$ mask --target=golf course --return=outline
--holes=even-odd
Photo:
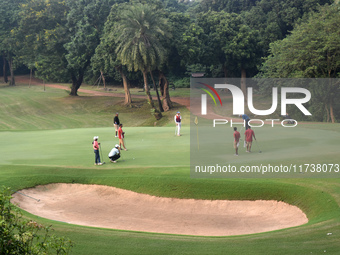
[[[18,82],[16,86],[0,85],[0,139],[2,143],[0,150],[0,185],[10,187],[13,193],[38,186],[58,183],[102,185],[162,198],[189,199],[212,201],[224,200],[239,201],[275,200],[297,207],[308,217],[308,223],[298,226],[254,234],[225,236],[185,235],[83,226],[41,217],[23,211],[23,216],[44,225],[52,225],[55,235],[67,237],[75,243],[70,254],[262,254],[340,254],[340,172],[335,171],[330,175],[314,178],[312,173],[296,174],[296,178],[230,178],[218,176],[214,178],[193,178],[190,173],[190,152],[192,143],[190,125],[194,125],[187,106],[175,102],[171,110],[163,113],[163,118],[157,122],[151,113],[144,94],[132,89],[133,104],[129,107],[123,106],[123,97],[114,94],[123,92],[123,88],[100,94],[105,91],[100,88],[85,85],[81,87],[94,93],[79,92],[78,98],[68,96],[69,84],[58,84],[65,89],[39,84],[30,85]],[[220,126],[215,129],[222,133],[221,140],[209,147],[225,148],[216,156],[224,155],[223,161],[237,166],[268,164],[277,165],[340,164],[340,124],[312,123],[305,122],[299,124],[294,130],[281,127],[255,129],[258,146],[254,145],[252,153],[247,153],[241,146],[238,158],[234,156],[232,129]],[[120,159],[115,163],[110,163],[108,154],[118,141],[114,134],[113,117],[117,111],[124,126],[126,151],[122,150]],[[101,144],[101,158],[106,164],[94,165],[93,136],[98,136]],[[178,110],[182,116],[182,128],[180,137],[175,136],[174,116]],[[189,89],[170,90],[170,96],[176,98],[188,98]],[[120,216],[112,213],[111,218]]]

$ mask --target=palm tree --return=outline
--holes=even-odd
[[[119,24],[116,28],[117,34],[116,40],[117,46],[116,50],[117,56],[121,63],[127,67],[129,71],[141,71],[143,75],[145,91],[150,105],[155,112],[155,118],[161,118],[161,114],[155,110],[148,84],[147,74],[161,66],[164,62],[166,58],[166,51],[160,41],[160,38],[165,36],[166,24],[166,20],[160,16],[160,12],[153,7],[146,4],[138,4],[131,6],[122,13]]]

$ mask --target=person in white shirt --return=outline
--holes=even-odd
[[[180,136],[181,124],[181,116],[179,111],[178,111],[174,118],[176,125],[176,129],[175,134],[177,134],[177,136]]]
[[[116,160],[120,158],[120,147],[117,143],[113,149],[112,149],[108,155],[110,159],[111,164],[112,163],[116,163]]]

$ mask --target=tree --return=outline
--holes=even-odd
[[[263,58],[268,55],[269,44],[277,40],[281,40],[287,36],[293,28],[295,23],[307,13],[316,10],[319,5],[324,5],[333,1],[331,0],[263,0],[259,1],[256,1],[256,5],[249,10],[241,13],[245,20],[245,22],[251,29],[259,31]]]
[[[116,4],[111,9],[111,10],[104,27],[104,31],[100,43],[96,49],[96,52],[91,61],[94,73],[102,72],[110,74],[114,69],[119,72],[122,80],[125,93],[125,99],[124,104],[129,106],[132,102],[132,99],[130,91],[130,85],[128,80],[123,69],[124,69],[121,63],[117,58],[116,49],[115,37],[117,36],[115,33],[115,28],[118,24],[116,23],[119,18],[119,12],[125,9],[125,4],[120,5]]]
[[[240,13],[240,12],[248,10],[258,2],[261,0],[206,0],[204,1],[200,1],[199,6],[200,13],[201,12],[206,12],[211,10],[214,11],[224,11],[230,13]]]
[[[94,55],[95,49],[99,43],[99,39],[107,16],[113,1],[87,0],[76,1],[70,0],[44,0],[40,1],[32,0],[22,6],[20,29],[19,33],[23,34],[26,41],[25,45],[31,44],[34,52],[37,72],[38,77],[48,80],[63,82],[71,80],[72,84],[70,95],[77,96],[77,92],[83,81],[85,72],[90,64],[91,57]]]
[[[305,78],[334,78],[339,77],[340,67],[340,32],[339,28],[340,20],[340,10],[338,5],[320,7],[318,11],[311,14],[295,27],[291,34],[284,39],[271,44],[270,47],[270,54],[267,58],[262,68],[262,77],[288,78],[292,77]],[[336,118],[334,109],[335,99],[339,96],[340,88],[340,84],[329,80],[330,83],[327,83],[314,88],[314,96],[323,104],[322,108],[326,110],[328,118],[334,123]]]
[[[91,59],[95,52],[96,47],[98,46],[106,18],[109,14],[110,9],[114,1],[112,0],[85,0],[77,1],[69,0],[65,2],[69,9],[66,26],[71,34],[70,38],[68,42],[64,44],[67,53],[66,53],[65,57],[68,63],[67,68],[71,71],[72,86],[70,95],[77,96],[77,92],[82,83],[86,69],[89,67]]]
[[[51,227],[45,227],[38,223],[30,220],[24,219],[19,211],[11,202],[11,192],[10,188],[2,187],[0,191],[0,254],[11,254],[15,255],[28,254],[36,255],[51,254],[68,254],[73,246],[73,242],[66,238],[62,237],[56,237],[55,235],[51,235],[52,230]]]
[[[15,57],[18,50],[18,45],[16,40],[15,35],[12,31],[17,28],[19,19],[20,17],[19,13],[20,9],[20,5],[26,1],[24,0],[0,0],[0,6],[1,4],[0,13],[0,51],[2,55],[3,59],[3,68],[4,82],[8,83],[7,72],[7,62],[10,70],[11,78],[10,85],[15,85],[14,70],[16,67]]]
[[[117,47],[116,49],[117,57],[123,65],[126,65],[129,71],[142,71],[145,90],[149,103],[156,118],[157,119],[161,118],[161,113],[156,111],[152,99],[149,89],[147,74],[161,66],[164,62],[166,57],[166,50],[160,42],[159,37],[165,36],[165,32],[166,20],[161,17],[159,11],[149,5],[137,4],[129,7],[127,10],[123,12],[116,30],[117,37],[116,38]]]
[[[247,91],[245,82],[247,75],[247,70],[255,69],[257,67],[257,63],[260,62],[261,54],[259,43],[258,31],[250,29],[246,24],[240,23],[237,28],[234,34],[229,38],[228,42],[224,46],[223,50],[227,57],[229,61],[229,65],[236,67],[241,71],[241,88],[245,96]]]

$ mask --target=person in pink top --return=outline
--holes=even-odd
[[[94,140],[92,144],[93,144],[93,147],[95,155],[95,165],[102,165],[101,161],[100,160],[99,147],[100,143],[98,143],[98,138],[100,137],[96,136],[93,138]]]
[[[123,125],[124,124],[119,124],[118,135],[119,140],[119,144],[120,148],[124,148],[125,151],[127,151],[127,150],[124,143],[124,139],[125,131],[124,133],[122,129]]]
[[[247,152],[251,152],[252,141],[254,140],[252,140],[253,136],[255,140],[256,140],[254,132],[251,128],[250,126],[245,132],[245,138],[247,146]]]

